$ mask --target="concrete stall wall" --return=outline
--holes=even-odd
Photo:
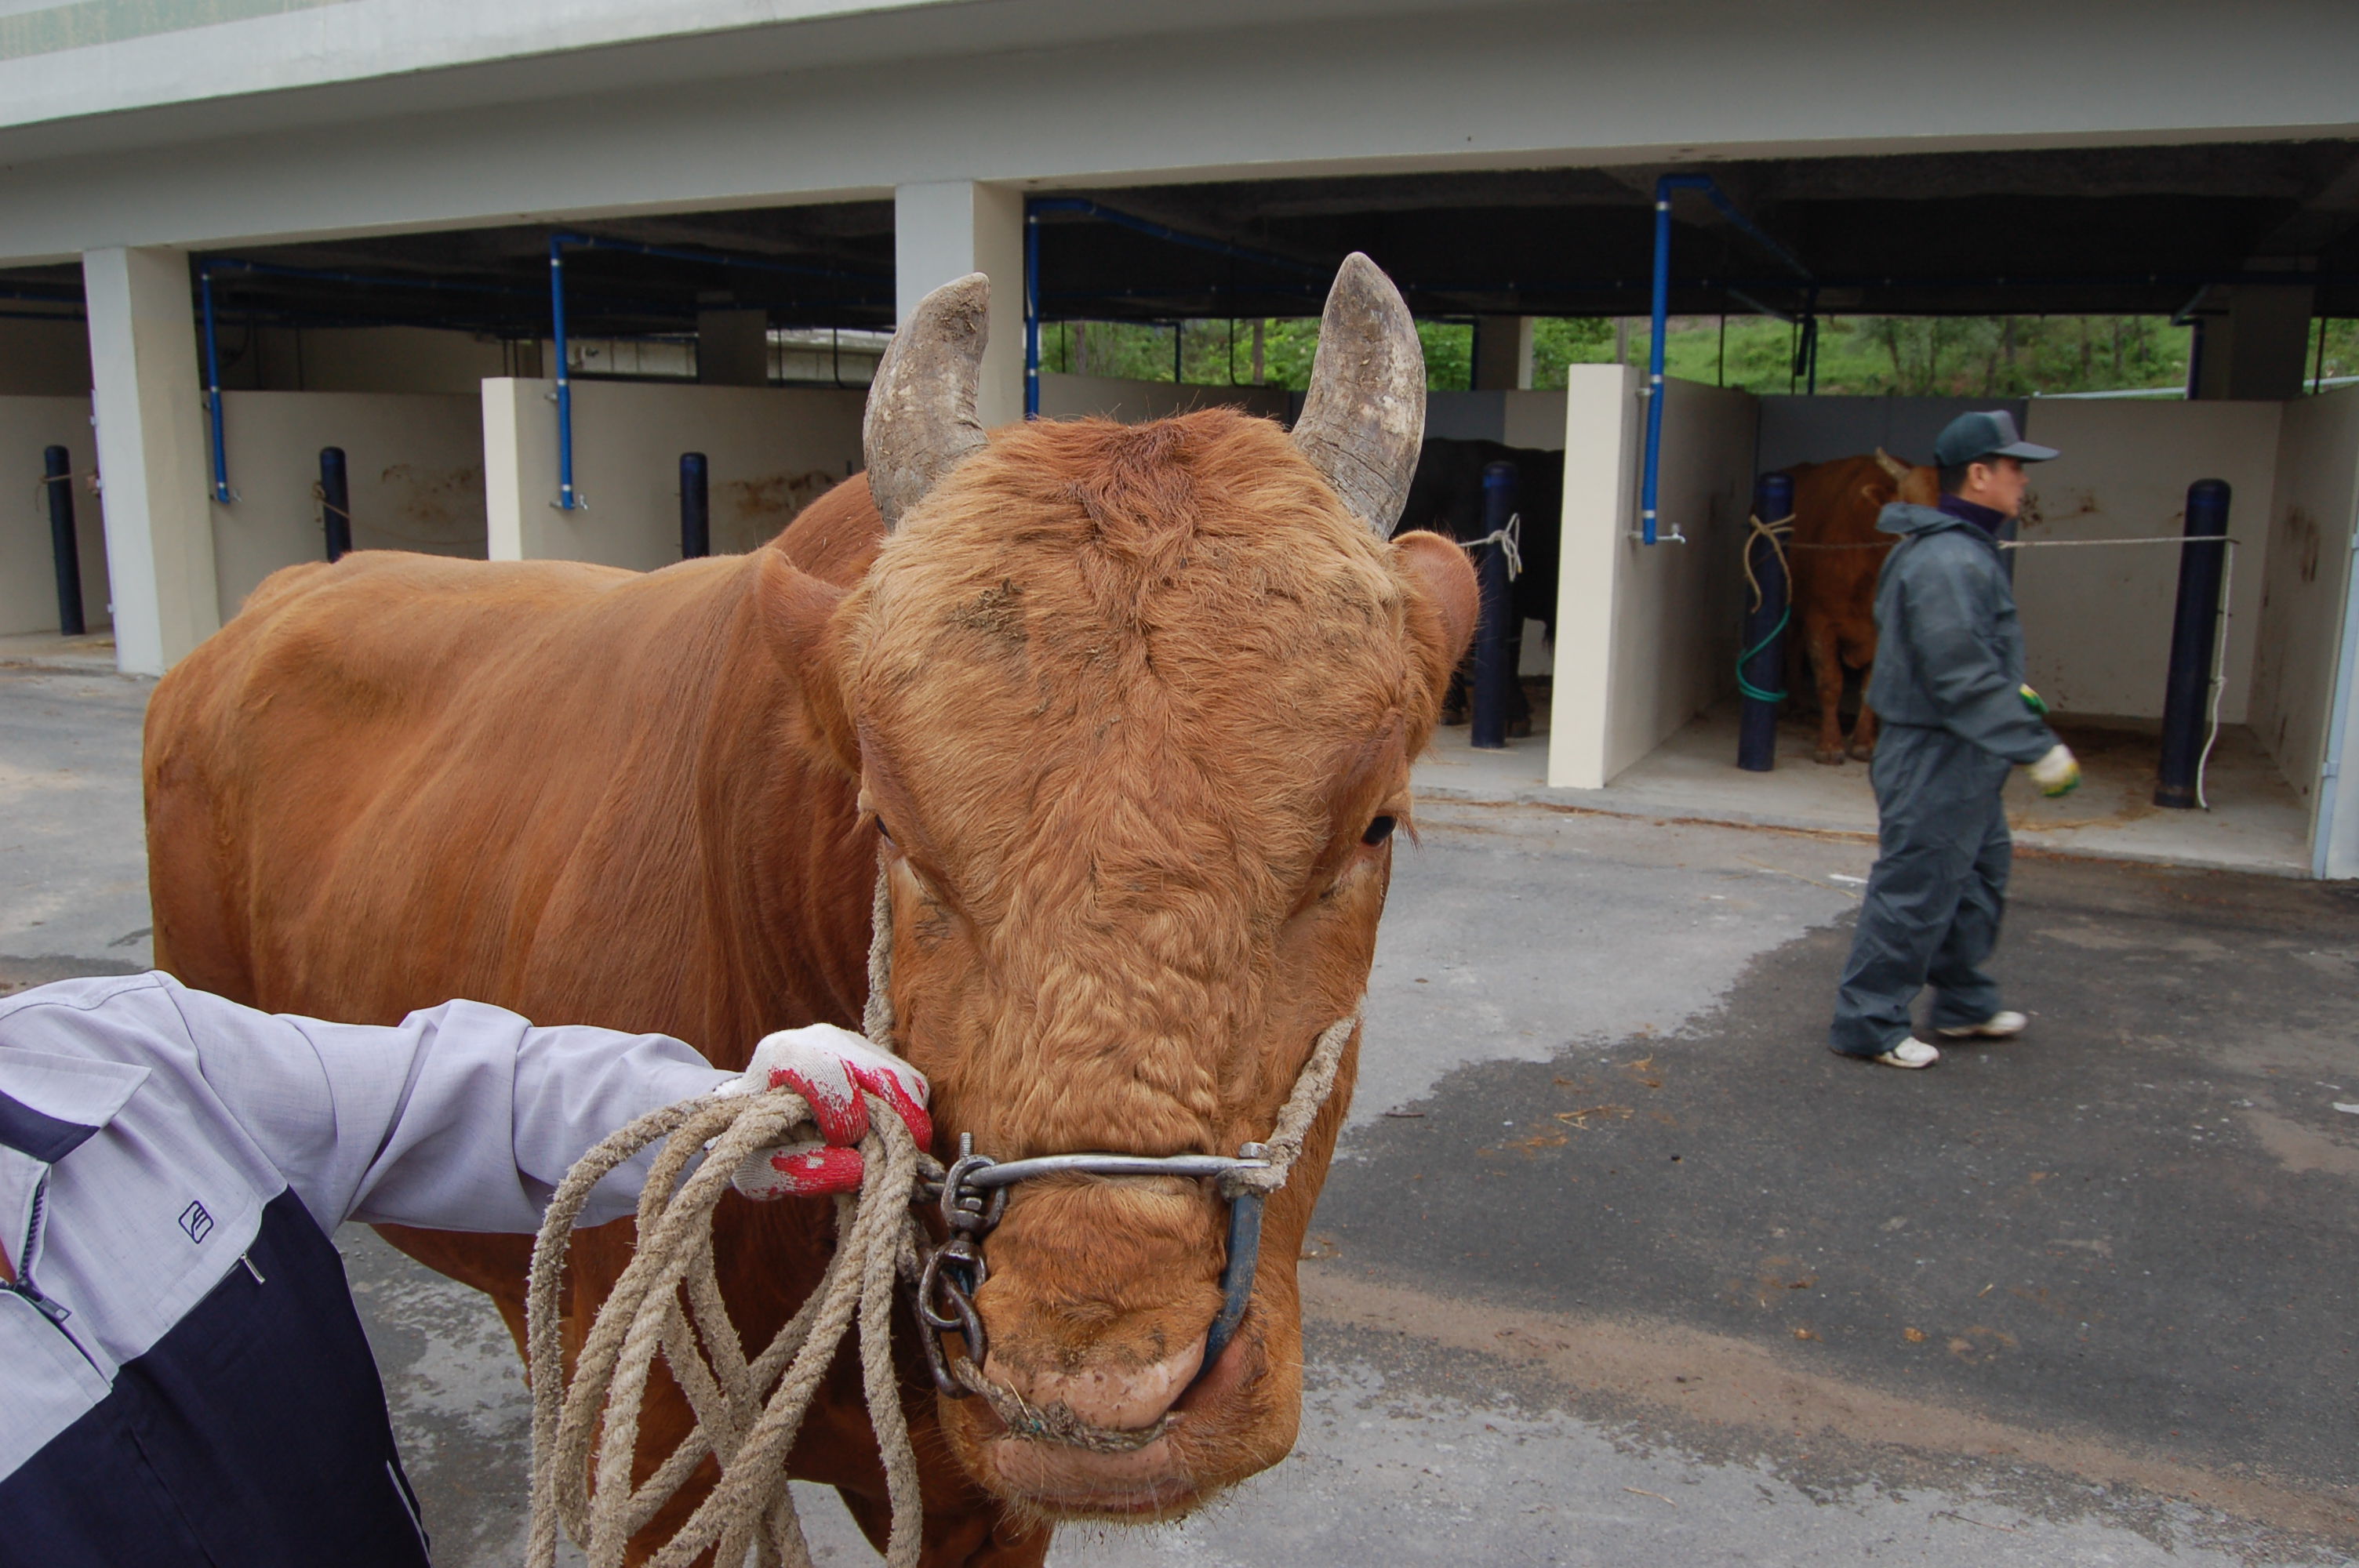
[[[57,632],[60,628],[43,453],[49,445],[65,445],[72,455],[73,495],[85,628],[95,631],[109,625],[108,578],[101,505],[89,482],[96,469],[95,444],[87,394],[72,396],[0,396],[0,635]]]
[[[481,422],[476,398],[394,394],[234,392],[223,394],[223,441],[234,502],[211,508],[219,613],[225,622],[268,573],[288,565],[325,558],[324,525],[316,489],[321,449],[333,445],[345,449],[353,547],[408,550],[482,559],[486,543]]]
[[[2250,519],[2250,527],[2267,530],[2267,560],[2251,574],[2258,578],[2258,658],[2251,681],[2250,725],[2306,804],[2317,804],[2342,643],[2359,494],[2359,386],[2282,404],[2272,503]],[[2359,851],[2359,820],[2353,820],[2337,835],[2347,851]],[[2357,864],[2339,874],[2359,874]]]
[[[531,363],[518,368],[510,362],[513,351],[498,341],[462,331],[406,327],[333,329],[277,327],[245,328],[232,319],[217,332],[223,387],[243,390],[441,394],[474,398],[484,379],[539,368],[538,343],[521,346]]]
[[[1667,384],[1658,507],[1662,535],[1677,527],[1686,541],[1646,546],[1634,539],[1645,413],[1638,371],[1618,365],[1571,366],[1567,394],[1565,497],[1549,780],[1554,787],[1601,788],[1733,687],[1744,534],[1749,509],[1756,400],[1744,392],[1675,380]]]
[[[0,319],[0,398],[87,395],[92,384],[87,325],[79,319]]]
[[[572,389],[575,483],[582,505],[571,514],[558,511],[558,446],[552,381],[494,378],[482,383],[481,404],[491,556],[496,559],[562,558],[649,571],[679,561],[679,458],[701,450],[709,460],[711,545],[715,554],[749,551],[776,535],[809,502],[860,467],[864,389],[759,388],[575,382]]]
[[[1430,438],[1497,441],[1512,447],[1549,450],[1563,449],[1566,438],[1567,393],[1527,390],[1451,390],[1429,392],[1425,435]]]
[[[1039,408],[1043,418],[1065,420],[1096,416],[1125,423],[1141,423],[1213,406],[1232,406],[1258,416],[1284,421],[1290,419],[1295,395],[1280,387],[1210,385],[1045,373],[1040,375]]]
[[[2183,532],[2186,488],[2199,478],[2223,478],[2233,489],[2229,530],[2236,544],[2220,716],[2225,723],[2245,723],[2256,654],[2270,637],[2261,614],[2281,407],[2277,403],[2035,399],[2023,427],[2027,438],[2058,449],[2062,456],[2036,469],[2020,524],[2013,578],[2027,643],[2028,679],[2060,712],[2083,717],[2160,718],[2165,691],[2180,551],[2169,546],[2040,549],[2040,541],[2177,535]]]

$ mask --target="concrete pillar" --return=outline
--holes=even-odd
[[[1533,381],[1535,318],[1517,316],[1482,316],[1476,319],[1473,337],[1474,349],[1472,384],[1475,390],[1530,390]]]
[[[2215,288],[2199,313],[2202,341],[2196,382],[2190,394],[2196,399],[2279,400],[2299,395],[2305,382],[2312,321],[2313,289],[2302,286],[2236,285]]]
[[[987,341],[978,399],[978,416],[986,429],[1021,420],[1023,414],[1024,226],[1022,192],[1016,189],[967,180],[904,185],[896,189],[897,320],[905,320],[928,291],[974,271],[984,272],[992,282]]]
[[[697,318],[697,378],[701,384],[742,386],[766,386],[769,381],[768,319],[766,309],[700,308]]]
[[[207,439],[187,254],[176,249],[116,247],[87,253],[82,260],[117,666],[126,673],[158,675],[221,626],[208,483]]]
[[[1608,782],[1615,717],[1616,676],[1647,681],[1647,672],[1615,671],[1621,568],[1636,547],[1627,542],[1636,518],[1634,506],[1639,430],[1638,373],[1623,365],[1578,364],[1568,367],[1564,493],[1560,535],[1559,607],[1549,743],[1548,783],[1551,788],[1602,789]]]

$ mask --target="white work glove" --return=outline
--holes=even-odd
[[[2081,780],[2081,768],[2068,747],[2060,742],[2029,767],[2030,778],[2044,795],[2051,797],[2063,795],[2077,787]]]
[[[930,1146],[933,1128],[926,1107],[930,1089],[925,1076],[907,1063],[875,1048],[861,1035],[830,1023],[770,1033],[758,1043],[745,1073],[711,1092],[717,1097],[753,1095],[778,1087],[792,1089],[810,1105],[821,1139],[757,1152],[742,1162],[732,1183],[747,1198],[766,1199],[857,1192],[865,1168],[857,1145],[871,1127],[867,1095],[878,1098],[902,1119],[921,1151]]]

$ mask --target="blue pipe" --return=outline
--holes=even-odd
[[[1025,219],[1025,267],[1024,288],[1025,330],[1025,384],[1024,417],[1029,422],[1039,418],[1040,325],[1038,298],[1039,232],[1038,211],[1028,202]]]
[[[218,361],[217,327],[212,288],[212,262],[200,264],[199,272],[206,366],[207,405],[209,415],[213,500],[225,505],[233,500],[226,476],[223,404]]]
[[[612,251],[745,270],[866,283],[881,281],[874,275],[864,275],[709,253],[693,252],[573,232],[559,232],[550,234],[549,246],[559,445],[559,510],[571,512],[582,506],[573,483],[572,434],[562,251],[567,247]],[[864,297],[855,303],[875,303],[874,299]]]
[[[1656,186],[1647,412],[1641,492],[1641,537],[1647,546],[1658,543],[1660,449],[1665,391],[1672,192],[1681,189],[1701,190],[1732,223],[1807,279],[1811,276],[1803,263],[1738,212],[1709,176],[1690,174],[1660,176]],[[1681,542],[1684,537],[1674,529],[1670,538]]]
[[[559,448],[560,510],[571,512],[579,508],[573,484],[571,399],[562,256],[562,248],[571,236],[552,233],[549,242]]]

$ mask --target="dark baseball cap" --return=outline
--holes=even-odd
[[[1942,430],[1934,443],[1935,463],[1941,468],[1961,467],[1989,456],[2012,457],[2028,462],[2049,460],[2060,455],[2057,449],[2022,440],[2010,412],[1998,410],[1962,414]]]

